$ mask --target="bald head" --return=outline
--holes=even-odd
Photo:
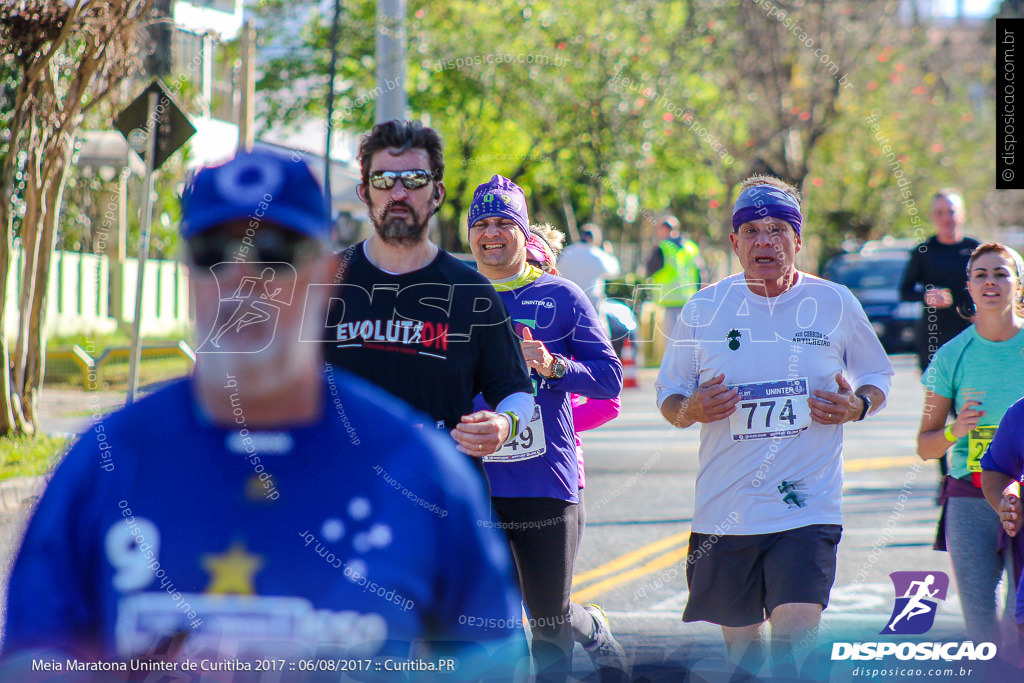
[[[951,191],[943,191],[936,194],[933,199],[930,217],[936,229],[936,234],[939,241],[945,244],[953,244],[960,241],[963,237],[963,227],[965,216],[963,199],[958,193]]]

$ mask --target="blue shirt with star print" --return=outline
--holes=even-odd
[[[492,667],[515,661],[524,648],[519,597],[503,537],[488,524],[489,508],[480,478],[445,439],[411,425],[424,420],[403,404],[343,370],[323,374],[323,413],[315,423],[290,429],[259,431],[246,428],[244,399],[234,394],[233,375],[224,379],[237,424],[215,426],[199,412],[191,380],[180,380],[99,421],[82,434],[57,468],[32,517],[10,579],[5,630],[5,656],[44,649],[96,660],[178,651],[177,658],[276,658],[405,656],[412,642],[438,653],[461,653],[459,673],[471,678],[475,652],[478,666]]]

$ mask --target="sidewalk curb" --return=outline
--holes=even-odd
[[[41,475],[30,477],[17,477],[0,482],[0,511],[9,512],[24,510],[32,504],[32,498],[40,496],[45,487],[48,479],[46,475]]]

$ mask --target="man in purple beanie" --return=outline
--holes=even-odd
[[[524,192],[514,182],[497,174],[476,189],[468,218],[470,244],[481,273],[491,281],[509,312],[521,341],[522,351],[536,387],[536,409],[521,437],[484,459],[498,526],[506,531],[513,553],[533,635],[532,651],[540,681],[564,681],[569,673],[574,640],[582,644],[599,670],[602,682],[628,679],[625,651],[613,636],[604,613],[595,605],[584,606],[569,602],[578,536],[578,468],[570,398],[573,393],[600,400],[618,397],[622,386],[622,369],[599,318],[585,293],[571,281],[545,273],[527,262],[529,221]]]
[[[417,121],[395,120],[377,124],[361,141],[359,153],[363,179],[357,190],[375,227],[374,235],[344,251],[334,280],[338,287],[326,320],[326,359],[388,390],[425,415],[424,426],[450,433],[459,450],[478,461],[518,435],[533,413],[532,387],[505,310],[488,281],[428,239],[427,223],[445,199],[442,141],[436,132]],[[482,393],[487,404],[473,412],[473,397]]]
[[[696,293],[684,307],[656,381],[657,403],[665,420],[682,429],[700,422],[699,468],[687,567],[689,595],[683,621],[706,621],[721,625],[729,659],[756,675],[766,658],[761,639],[764,622],[770,622],[773,661],[776,675],[792,674],[798,657],[809,653],[835,577],[837,546],[841,536],[842,449],[843,423],[862,421],[882,406],[891,385],[892,367],[857,299],[848,289],[797,270],[794,259],[801,248],[802,216],[797,189],[776,178],[755,176],[744,181],[734,209],[730,242],[744,270]]]

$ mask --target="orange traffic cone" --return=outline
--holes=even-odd
[[[635,388],[639,386],[638,384],[636,362],[636,351],[628,335],[624,340],[622,351],[623,383],[623,388]]]

